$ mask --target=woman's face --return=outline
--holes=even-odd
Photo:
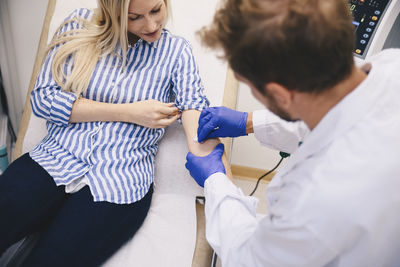
[[[153,42],[159,39],[163,28],[165,26],[167,15],[166,6],[164,0],[131,0],[129,5],[128,14],[128,31],[133,34],[142,39],[148,42]]]

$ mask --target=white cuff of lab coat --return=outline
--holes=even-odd
[[[239,248],[249,238],[257,224],[256,209],[259,200],[250,196],[245,196],[240,188],[234,185],[224,173],[215,173],[206,180],[204,189],[206,201],[205,209],[206,225],[206,237],[209,243],[222,260],[222,262],[227,262],[230,252],[231,247]]]
[[[248,211],[251,215],[256,216],[256,212],[258,203],[258,199],[254,197],[244,195],[241,189],[233,184],[231,180],[223,173],[214,173],[205,181],[204,192],[206,201],[210,205],[206,205],[206,211],[212,209],[212,210],[217,209],[219,205],[224,199],[229,198],[238,200],[241,204],[245,206]]]
[[[297,150],[300,141],[302,141],[309,131],[307,126],[302,121],[290,122],[284,120],[279,117],[270,111],[266,109],[267,110],[259,110],[253,112],[253,124],[254,134],[257,140],[263,145],[272,149],[289,153],[292,153]]]

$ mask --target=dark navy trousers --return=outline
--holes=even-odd
[[[39,266],[43,267],[52,266],[86,266],[99,266],[132,237],[142,224],[149,210],[153,191],[152,187],[143,199],[131,204],[117,204],[106,202],[94,202],[88,186],[73,194],[65,194],[65,186],[57,186],[50,175],[38,164],[30,158],[28,153],[13,162],[0,177],[0,255],[11,245],[26,236],[38,231],[42,232],[41,236],[34,248],[25,261],[23,266]]]

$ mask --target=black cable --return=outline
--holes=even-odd
[[[278,153],[280,154],[281,158],[274,168],[269,171],[260,177],[258,179],[255,187],[251,193],[248,195],[251,196],[254,194],[258,187],[260,181],[265,177],[277,169],[283,160],[285,158],[290,156],[290,154],[288,153],[282,152]]]

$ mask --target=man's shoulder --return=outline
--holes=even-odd
[[[396,65],[400,65],[400,49],[398,48],[388,48],[390,49],[385,49],[375,55],[370,57],[365,61],[385,66]]]

